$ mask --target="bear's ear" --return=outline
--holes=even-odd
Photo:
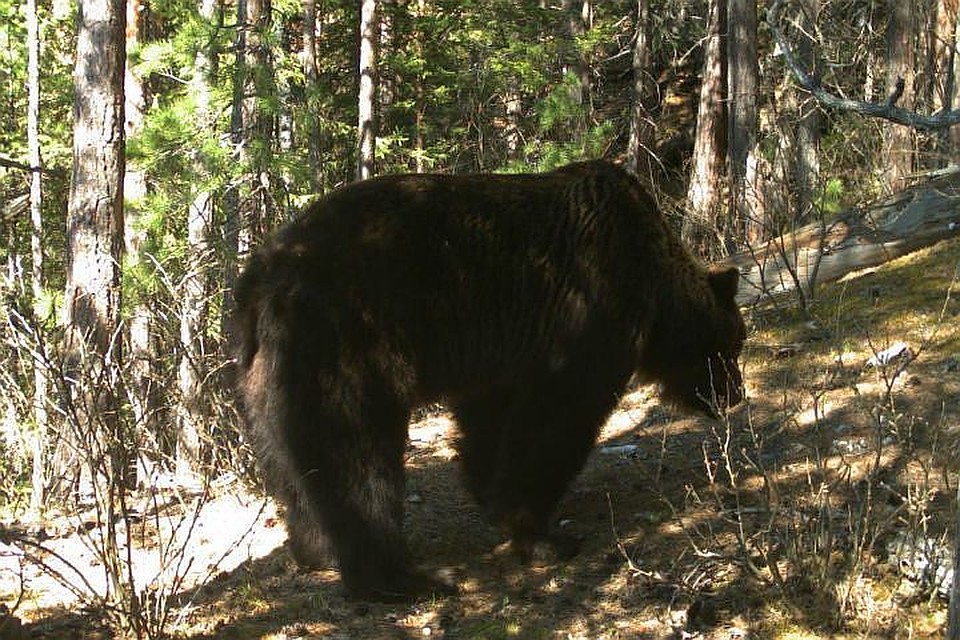
[[[711,268],[708,274],[708,280],[712,289],[719,300],[726,302],[733,302],[737,293],[740,274],[736,267],[716,268]]]

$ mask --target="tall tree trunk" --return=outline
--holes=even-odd
[[[317,35],[317,11],[316,0],[303,0],[303,9],[304,17],[303,26],[302,65],[304,76],[305,90],[307,106],[307,126],[306,139],[310,186],[313,193],[320,193],[324,181],[322,176],[321,153],[321,143],[318,108],[317,110],[319,87],[316,39]]]
[[[204,431],[205,409],[202,399],[203,383],[205,376],[205,357],[204,340],[206,323],[208,291],[207,282],[209,225],[212,213],[212,201],[208,192],[202,191],[195,193],[187,213],[187,238],[188,252],[187,269],[180,287],[180,358],[178,370],[179,402],[177,408],[177,429],[176,466],[179,477],[187,478],[200,471],[202,464],[202,435]]]
[[[221,263],[223,267],[223,303],[221,311],[221,328],[224,336],[231,337],[235,335],[232,322],[234,303],[234,290],[239,268],[239,257],[243,254],[242,239],[245,226],[241,209],[244,200],[240,181],[235,181],[227,190],[224,197],[223,251],[221,257]],[[248,8],[246,0],[236,0],[236,20],[239,26],[233,44],[235,54],[232,87],[230,130],[230,144],[235,161],[239,164],[246,164],[248,143],[245,129],[244,98],[247,79],[249,72],[247,57]]]
[[[735,218],[727,229],[727,242],[741,240],[748,243],[760,238],[763,221],[759,184],[757,146],[758,113],[757,104],[759,77],[757,50],[757,5],[755,0],[728,0],[727,22],[729,31],[727,48],[728,66],[728,141],[730,196],[730,214]]]
[[[77,481],[81,464],[108,464],[112,482],[124,481],[130,461],[120,446],[124,441],[117,388],[122,353],[120,335],[120,267],[124,242],[123,195],[125,142],[123,85],[125,62],[125,4],[123,0],[82,0],[79,5],[76,64],[74,76],[74,124],[73,169],[67,218],[66,288],[64,305],[68,378],[73,386],[71,393],[78,431],[66,430],[57,446],[55,472],[61,480]],[[86,459],[77,455],[102,435],[109,444],[109,460]]]
[[[584,35],[592,26],[593,18],[593,6],[590,0],[562,0],[561,9],[567,18],[567,27],[570,53],[563,72],[574,77],[578,80],[572,89],[571,101],[580,107],[578,122],[579,131],[575,132],[574,136],[581,136],[592,118],[592,80],[589,63],[581,56],[577,47],[577,39]]]
[[[210,288],[209,272],[211,260],[209,245],[213,214],[213,202],[209,190],[194,188],[187,211],[187,257],[184,276],[180,285],[180,359],[178,370],[179,401],[177,405],[176,461],[177,475],[185,479],[201,470],[202,457],[201,446],[205,412],[202,383],[205,378],[205,352],[204,345]],[[216,52],[211,48],[201,48],[196,54],[190,88],[196,102],[196,115],[203,128],[213,121],[210,111],[210,88],[209,81],[215,62]],[[213,21],[216,7],[215,0],[201,0],[198,9],[202,20]],[[192,161],[195,174],[201,178],[207,175],[205,160],[198,151],[194,151]]]
[[[28,100],[27,125],[28,150],[30,169],[30,205],[32,266],[31,277],[34,316],[39,328],[45,314],[43,268],[44,258],[42,241],[43,237],[41,172],[42,166],[39,126],[40,78],[39,67],[40,40],[37,0],[27,0]],[[46,480],[45,457],[48,422],[47,406],[48,381],[45,343],[41,340],[37,345],[34,363],[34,382],[33,403],[34,431],[32,442],[31,510],[36,514],[42,510]]]
[[[725,50],[726,16],[726,0],[710,0],[706,37],[704,41],[704,66],[701,82],[690,179],[687,194],[688,209],[682,230],[683,240],[702,255],[714,254],[717,244],[723,170],[726,151],[726,59]]]
[[[936,17],[934,33],[933,64],[939,106],[945,111],[951,110],[960,103],[958,92],[960,80],[957,76],[957,48],[959,34],[958,29],[960,14],[958,0],[936,0]],[[940,154],[939,166],[946,166],[954,161],[960,148],[960,127],[952,127],[940,133],[938,143]]]
[[[952,69],[954,48],[953,46],[958,0],[932,0],[929,18],[930,25],[926,30],[927,49],[926,74],[929,78],[928,84],[932,95],[928,99],[927,109],[933,110],[950,102],[948,85],[953,84]]]
[[[356,177],[359,181],[372,177],[375,173],[375,146],[378,126],[376,113],[378,74],[378,40],[380,31],[378,21],[378,0],[362,0],[360,20],[358,115],[358,156]]]
[[[278,88],[274,78],[273,61],[273,51],[269,35],[273,27],[271,0],[247,0],[247,23],[250,27],[247,43],[251,73],[248,77],[253,86],[247,88],[248,95],[244,101],[244,117],[250,128],[249,135],[253,152],[250,157],[250,178],[251,198],[246,219],[247,227],[251,233],[252,242],[276,224],[271,193],[272,176],[269,164],[269,155],[274,146],[274,124],[278,115],[260,107],[259,100],[262,96],[278,95]]]
[[[656,126],[646,107],[655,96],[656,87],[650,72],[650,42],[651,36],[650,21],[650,0],[637,0],[637,20],[632,60],[633,90],[626,164],[629,170],[652,184],[656,182],[654,177],[658,172],[654,149]]]
[[[953,46],[951,54],[951,73],[952,83],[950,86],[949,97],[953,108],[960,106],[960,52],[960,18],[960,9],[955,13],[955,24],[953,38],[952,42]],[[960,151],[960,126],[954,126],[949,129],[949,143],[948,147],[952,163]]]
[[[225,195],[224,250],[222,260],[224,271],[224,301],[221,320],[225,336],[234,336],[231,320],[233,305],[233,290],[237,277],[239,260],[266,230],[274,224],[269,163],[273,147],[273,133],[276,114],[262,108],[258,101],[261,96],[276,95],[271,40],[268,36],[272,26],[271,0],[236,0],[237,21],[240,25],[234,44],[236,55],[233,82],[230,140],[237,162],[245,172],[244,178],[237,180]]]
[[[128,351],[126,355],[128,363],[127,392],[135,425],[140,436],[153,432],[156,427],[156,399],[153,388],[152,353],[151,345],[154,317],[151,306],[144,300],[140,300],[131,310],[128,322]],[[139,262],[146,235],[144,225],[140,223],[142,201],[147,192],[145,174],[138,167],[128,164],[124,178],[125,218],[125,250],[129,264],[133,265]],[[124,73],[125,133],[128,140],[142,129],[145,107],[144,85],[128,64]],[[138,48],[141,29],[141,0],[126,0],[126,49],[128,53]]]
[[[503,99],[505,118],[504,140],[506,145],[507,155],[510,160],[520,160],[523,151],[522,122],[522,115],[523,111],[521,94],[514,81],[509,81],[504,90]]]
[[[916,3],[899,0],[889,0],[889,18],[886,37],[887,41],[886,64],[887,74],[886,83],[887,91],[892,93],[898,82],[903,82],[905,88],[898,102],[898,106],[908,109],[912,108],[914,91],[914,73],[915,63],[914,36]],[[906,187],[905,180],[913,171],[915,135],[912,129],[903,125],[889,124],[884,129],[885,180],[890,191],[898,191]]]
[[[423,173],[426,169],[426,138],[425,134],[426,126],[425,116],[427,109],[427,102],[425,88],[426,77],[423,69],[418,69],[413,80],[415,100],[414,113],[414,128],[415,132],[414,145],[414,172]],[[413,36],[416,55],[422,59],[426,60],[425,49],[425,40],[427,36],[424,27],[427,8],[425,0],[417,0],[415,8],[415,30]],[[386,40],[381,40],[381,47],[389,51],[390,44]]]
[[[796,131],[796,144],[795,173],[797,189],[796,207],[794,217],[797,221],[805,219],[813,209],[820,172],[820,109],[815,99],[804,92],[797,91],[799,118]],[[806,34],[816,34],[816,22],[820,7],[820,0],[803,0],[802,7],[801,30]],[[813,42],[810,38],[805,38],[798,44],[798,54],[805,67],[811,70],[814,78],[819,79],[820,73]]]

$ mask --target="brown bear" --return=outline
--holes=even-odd
[[[404,499],[404,454],[411,409],[441,399],[453,413],[459,429],[459,453],[468,487],[486,514],[504,529],[521,556],[548,534],[549,516],[589,455],[603,423],[633,374],[660,385],[663,399],[682,408],[715,412],[741,400],[741,378],[737,363],[746,331],[734,299],[739,278],[736,269],[708,271],[689,255],[640,184],[615,164],[592,160],[538,175],[393,175],[350,184],[318,200],[294,221],[277,230],[250,258],[236,288],[240,386],[266,486],[286,508],[290,550],[300,564],[316,568],[336,556],[345,588],[357,597],[389,601],[450,590],[451,586],[412,569],[402,531]]]

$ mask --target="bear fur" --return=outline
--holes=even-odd
[[[736,303],[737,270],[706,270],[686,251],[638,182],[617,166],[602,160],[574,164],[541,175],[393,175],[350,184],[320,199],[295,220],[276,231],[249,259],[236,288],[240,388],[266,486],[286,508],[290,551],[301,565],[318,568],[336,557],[346,590],[358,597],[388,601],[450,590],[449,585],[413,570],[402,531],[404,499],[404,454],[411,409],[441,399],[453,413],[459,429],[458,450],[468,488],[490,520],[504,529],[521,556],[546,535],[551,512],[587,460],[601,427],[633,375],[659,384],[663,399],[685,409],[714,412],[741,401],[741,379],[737,362],[746,332]]]

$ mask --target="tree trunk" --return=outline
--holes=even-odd
[[[128,324],[128,350],[126,357],[128,362],[127,393],[130,402],[133,419],[140,437],[156,429],[156,412],[152,365],[152,329],[154,318],[151,306],[145,300],[141,300],[131,309]],[[134,265],[140,261],[142,248],[146,240],[146,231],[140,223],[142,200],[147,194],[145,174],[135,166],[128,164],[124,177],[125,219],[125,250],[129,265]],[[145,105],[144,85],[128,64],[124,75],[125,131],[127,139],[137,135],[143,124]],[[126,0],[126,50],[128,54],[138,47],[141,28],[141,0]]]
[[[44,258],[42,242],[43,236],[42,210],[41,157],[39,130],[40,75],[39,70],[39,19],[36,0],[27,0],[28,100],[27,125],[28,150],[30,169],[30,204],[32,268],[31,277],[34,316],[39,328],[45,314],[43,268]],[[38,514],[42,511],[46,481],[45,457],[48,423],[47,405],[48,385],[46,354],[44,342],[40,341],[36,346],[34,370],[33,414],[35,423],[32,441],[31,511]]]
[[[209,271],[211,264],[209,245],[213,214],[213,201],[210,193],[206,190],[194,189],[187,211],[187,257],[184,276],[180,284],[180,359],[178,369],[179,400],[177,404],[177,423],[175,459],[178,477],[186,480],[201,470],[202,456],[201,447],[205,410],[202,400],[202,382],[205,378],[205,352],[204,345],[210,284]],[[211,49],[201,49],[196,53],[190,92],[195,96],[197,120],[204,125],[213,120],[210,110],[211,91],[209,81],[214,66],[215,52]],[[198,7],[201,18],[213,21],[216,7],[214,0],[201,0]],[[205,160],[195,151],[192,160],[195,173],[199,176],[207,176]]]
[[[578,3],[574,0],[561,0],[561,10],[567,19],[567,32],[566,36],[569,40],[569,50],[568,59],[564,67],[564,75],[569,74],[577,79],[576,84],[572,86],[571,102],[580,107],[577,120],[579,130],[573,133],[571,137],[575,139],[582,136],[592,118],[591,90],[592,82],[589,63],[582,58],[578,50],[576,40],[588,31],[592,27],[593,13],[593,7],[590,0],[582,0]]]
[[[270,168],[270,152],[274,147],[275,140],[274,131],[277,114],[262,108],[259,103],[261,96],[278,96],[278,87],[274,78],[273,51],[269,32],[273,29],[272,12],[272,0],[247,0],[247,23],[250,27],[247,42],[247,50],[253,72],[248,77],[252,84],[244,101],[245,118],[250,127],[250,141],[254,152],[249,155],[251,173],[250,180],[251,196],[245,222],[251,235],[250,244],[257,241],[265,232],[277,224],[271,193],[272,174]]]
[[[418,69],[413,80],[415,100],[414,113],[414,171],[419,174],[426,171],[426,148],[425,132],[427,124],[424,117],[427,110],[427,101],[425,88],[426,80],[424,70]],[[427,35],[423,27],[426,14],[426,0],[418,0],[413,10],[417,24],[413,36],[416,55],[425,60],[425,39]],[[382,47],[389,46],[385,37],[381,42]],[[385,100],[382,106],[386,106]]]
[[[627,168],[650,184],[656,184],[654,177],[660,173],[657,169],[658,163],[654,152],[656,128],[655,123],[648,110],[647,106],[655,96],[656,86],[650,72],[650,49],[651,43],[650,22],[650,0],[637,0],[637,20],[632,60],[633,90],[626,164]]]
[[[243,252],[241,237],[244,226],[241,209],[243,201],[240,181],[236,181],[229,187],[224,195],[223,245],[221,259],[223,270],[223,303],[221,311],[221,322],[222,334],[229,337],[235,335],[232,322],[234,303],[233,293],[239,270],[239,257]],[[247,61],[247,0],[236,0],[236,19],[240,28],[236,29],[236,35],[233,44],[235,55],[232,88],[230,128],[230,144],[235,161],[239,164],[246,164],[248,143],[245,127],[244,100],[246,83],[249,72]]]
[[[911,109],[913,104],[915,56],[914,41],[915,3],[898,0],[889,0],[889,20],[887,30],[887,47],[886,60],[887,78],[886,87],[892,94],[899,81],[904,83],[905,88],[899,102],[900,108]],[[890,192],[896,192],[905,187],[905,178],[913,173],[915,138],[914,131],[907,126],[892,124],[884,128],[885,179]]]
[[[303,11],[304,15],[303,30],[302,66],[304,74],[305,90],[308,116],[306,136],[310,186],[313,193],[320,193],[324,182],[322,178],[321,151],[321,143],[319,121],[319,114],[317,109],[319,88],[316,39],[317,33],[317,11],[316,0],[303,0]]]
[[[122,353],[120,335],[120,269],[124,240],[123,197],[125,135],[124,131],[125,3],[121,0],[82,0],[79,5],[76,64],[74,76],[74,124],[73,169],[67,218],[66,290],[64,304],[68,377],[77,430],[66,429],[57,445],[55,471],[60,481],[75,486],[82,461],[77,455],[100,434],[110,443],[110,460],[98,461],[109,465],[113,481],[126,477],[129,461],[117,447],[124,441],[120,432],[119,399],[116,393]]]
[[[934,109],[938,106],[950,110],[953,104],[952,96],[955,79],[953,75],[954,43],[958,4],[957,0],[934,0],[931,18],[931,27],[928,31],[928,52],[927,75],[929,76],[932,93],[930,104]]]
[[[757,48],[757,5],[755,0],[728,0],[728,43],[727,47],[728,69],[728,141],[730,196],[729,212],[733,219],[727,230],[727,242],[740,240],[748,243],[761,238],[764,221],[758,179],[757,135],[758,121],[757,101],[759,80]]]
[[[523,149],[522,124],[522,99],[519,89],[511,81],[504,91],[503,99],[505,116],[505,125],[504,138],[507,151],[507,155],[510,160],[517,160],[521,158]]]
[[[745,305],[800,288],[806,295],[810,295],[817,284],[834,281],[853,271],[874,266],[947,238],[960,236],[960,174],[954,173],[895,194],[875,204],[854,209],[840,215],[827,226],[816,223],[802,227],[789,234],[770,240],[731,257],[729,261],[740,269],[742,276],[738,302]]]
[[[960,9],[955,1],[952,5],[953,15],[953,30],[950,37],[949,58],[948,81],[945,86],[944,99],[945,108],[953,109],[960,106],[960,54],[957,53],[960,46]],[[955,126],[947,129],[945,149],[946,164],[956,161],[957,154],[960,153],[960,126]]]
[[[814,219],[819,179],[820,110],[817,100],[807,89],[794,81],[794,73],[790,65],[785,64],[782,88],[776,91],[781,96],[774,104],[776,136],[779,140],[769,180],[764,182],[763,199],[766,216],[767,237],[782,233]],[[790,20],[791,40],[795,41],[796,58],[816,82],[820,82],[820,66],[815,53],[819,6],[820,0],[798,0],[799,13]]]
[[[698,112],[690,179],[687,193],[688,211],[683,224],[682,235],[685,242],[701,255],[711,255],[715,252],[718,236],[718,216],[720,208],[720,195],[726,149],[726,102],[725,98],[726,74],[725,45],[723,36],[726,32],[726,0],[710,0],[707,32],[704,42],[704,66],[700,88]]]
[[[813,209],[819,180],[820,168],[819,155],[821,117],[819,107],[815,99],[805,92],[796,89],[799,115],[796,131],[795,178],[797,193],[794,216],[795,221],[807,219]],[[820,0],[802,0],[801,30],[808,35],[816,32],[817,17],[820,7]],[[820,71],[814,49],[814,42],[809,38],[804,38],[798,48],[798,54],[801,60],[812,72],[813,77],[819,81]]]
[[[360,23],[358,113],[358,156],[356,177],[359,181],[372,177],[375,173],[375,147],[377,132],[377,119],[376,114],[378,65],[377,61],[379,28],[378,21],[377,0],[362,0]]]
[[[205,355],[203,346],[207,313],[208,290],[207,283],[209,225],[212,214],[212,201],[208,192],[197,192],[187,211],[187,270],[181,283],[180,298],[180,360],[178,370],[179,402],[177,408],[177,447],[175,459],[179,478],[188,478],[200,470],[202,464],[201,437],[205,420],[205,411],[202,401],[202,382],[205,377]]]

